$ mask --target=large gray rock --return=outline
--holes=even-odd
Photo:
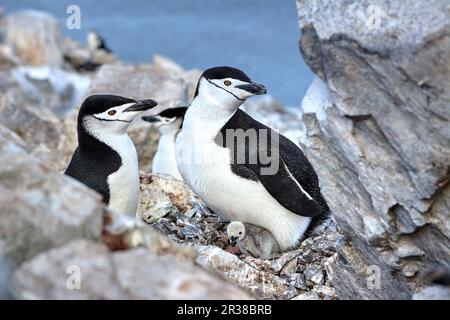
[[[220,275],[246,289],[259,298],[268,299],[288,299],[294,297],[297,293],[296,288],[288,286],[287,282],[269,272],[262,271],[255,268],[241,260],[236,256],[214,246],[200,246],[198,249],[197,263],[202,266],[211,270],[215,270]]]
[[[19,11],[9,15],[5,19],[5,44],[12,48],[14,53],[20,60],[24,64],[35,65],[45,65],[60,66],[63,60],[62,47],[61,42],[60,27],[56,18],[44,12],[28,10],[26,11]]]
[[[250,299],[249,295],[235,287],[211,275],[194,265],[192,261],[179,259],[172,255],[157,256],[152,250],[141,248],[111,253],[105,245],[87,240],[76,240],[62,247],[54,249],[39,255],[33,259],[24,263],[15,273],[10,284],[11,290],[16,298],[25,299],[228,299]]]
[[[64,244],[73,239],[84,237],[94,239],[101,237],[103,205],[99,195],[72,179],[50,169],[7,138],[14,135],[3,135],[8,130],[3,128],[0,132],[0,191],[0,206],[1,210],[0,229],[0,256],[5,256],[14,263],[19,263],[47,249]]]
[[[342,298],[371,298],[394,299],[409,298],[421,286],[417,278],[418,272],[431,264],[450,265],[450,205],[449,201],[450,127],[450,77],[450,6],[447,0],[435,1],[426,5],[417,1],[337,1],[327,0],[307,1],[297,0],[302,36],[300,44],[304,59],[327,87],[320,89],[320,81],[315,81],[303,104],[316,103],[318,109],[309,108],[303,116],[307,132],[301,143],[319,175],[324,195],[330,206],[335,220],[345,235],[334,263],[330,264],[330,271],[338,295]],[[310,96],[325,89],[329,90],[327,102]]]
[[[12,131],[24,141],[27,151],[39,158],[50,167],[56,170],[61,171],[65,169],[71,156],[77,145],[76,126],[76,118],[69,117],[64,120],[60,118],[47,107],[30,101],[24,91],[19,86],[12,86],[3,93],[1,93],[0,106],[0,124]]]

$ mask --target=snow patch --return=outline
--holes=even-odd
[[[316,77],[311,84],[308,89],[302,101],[302,113],[315,113],[317,118],[321,122],[326,121],[327,118],[325,110],[332,105],[330,94],[328,89],[325,83],[318,77]]]

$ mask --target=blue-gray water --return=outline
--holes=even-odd
[[[64,34],[84,43],[88,31],[95,29],[106,39],[108,45],[121,60],[132,62],[150,62],[153,55],[159,53],[168,56],[186,68],[206,68],[219,65],[231,65],[242,69],[253,79],[266,85],[270,94],[286,105],[299,106],[302,98],[313,77],[311,72],[302,60],[298,47],[300,34],[298,26],[295,0],[130,0],[126,1],[118,0],[2,0],[0,4],[8,12],[19,9],[36,9],[48,11],[59,19],[64,29]],[[66,8],[73,3],[81,8],[81,30],[70,30],[65,28]]]

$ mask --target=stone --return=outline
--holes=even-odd
[[[320,266],[314,264],[307,267],[304,273],[306,280],[308,280],[316,284],[320,285],[324,283],[324,279],[323,270]]]
[[[62,71],[51,71],[46,67],[33,68],[29,67],[22,67],[14,69],[16,80],[12,77],[13,83],[7,87],[0,100],[0,124],[11,130],[25,142],[27,151],[40,159],[54,169],[60,171],[64,171],[77,145],[77,120],[76,115],[66,117],[66,113],[71,114],[70,109],[79,104],[80,95],[84,93],[85,85],[83,81],[77,82],[78,77]],[[68,90],[72,93],[68,97],[63,93],[59,95],[51,83],[56,81],[55,86],[77,88],[79,89]],[[47,83],[50,87],[38,85],[33,81],[34,77],[40,81]],[[47,76],[53,79],[51,82]],[[31,72],[31,77],[27,72]],[[65,103],[65,107],[60,107]],[[58,110],[62,113],[57,114]]]
[[[324,285],[315,285],[312,290],[312,291],[317,293],[320,296],[325,299],[332,299],[336,298],[336,292],[334,288]]]
[[[296,272],[297,266],[297,259],[292,259],[294,260],[289,261],[283,268],[280,273],[281,276],[286,275],[292,274]]]
[[[87,76],[53,67],[45,66],[34,67],[26,66],[20,66],[10,71],[13,77],[27,96],[28,100],[36,104],[46,107],[61,118],[63,118],[75,108],[78,107],[90,84],[91,79]]]
[[[291,299],[292,300],[320,300],[320,299],[319,295],[315,292],[311,291],[303,293],[302,293],[298,295]]]
[[[13,295],[18,299],[32,299],[61,300],[74,299],[78,300],[97,299],[128,299],[128,293],[120,287],[117,279],[115,267],[107,247],[103,244],[87,240],[76,240],[64,246],[44,252],[32,259],[23,263],[15,272],[10,284]]]
[[[18,264],[44,250],[65,244],[73,239],[80,238],[99,239],[102,227],[103,204],[99,195],[78,182],[51,170],[44,164],[4,137],[0,135],[0,186],[0,205],[2,209],[2,217],[0,221],[0,252],[13,263]]]
[[[448,35],[450,26],[450,12],[447,1],[441,0],[425,7],[419,1],[396,2],[381,0],[375,4],[370,0],[339,2],[328,0],[308,1],[296,0],[301,31],[300,47],[303,58],[320,80],[315,80],[303,101],[304,109],[302,116],[304,135],[298,137],[300,144],[319,176],[322,192],[332,211],[334,220],[345,238],[338,242],[336,259],[328,267],[337,296],[343,299],[408,299],[423,286],[417,278],[420,270],[447,260],[450,255],[450,235],[448,225],[450,210],[449,204],[448,165],[450,157],[450,143],[448,98],[450,94],[449,67],[450,43]],[[367,286],[367,273],[375,265],[382,273],[380,290],[370,290]],[[369,17],[374,11],[378,12],[375,20]]]
[[[304,274],[300,273],[294,273],[293,275],[292,273],[294,284],[294,286],[299,289],[305,290],[309,290],[309,288],[306,283],[306,280]]]
[[[214,246],[199,246],[197,249],[198,254],[197,259],[197,264],[209,269],[214,270],[223,277],[232,282],[237,284],[242,288],[248,290],[254,295],[259,298],[268,299],[288,299],[293,297],[297,291],[290,289],[286,282],[270,273],[257,270],[241,260],[236,256],[226,252],[219,248]]]
[[[15,55],[20,59],[21,63],[37,66],[42,65],[61,66],[63,59],[60,29],[57,19],[50,15],[41,11],[26,10],[16,12],[9,15],[4,18],[5,22],[5,31],[4,40],[7,45],[12,48]]]
[[[141,214],[143,215],[154,206],[155,201],[161,202],[162,200],[168,207],[168,203],[170,203],[174,206],[181,212],[186,212],[194,207],[189,202],[190,198],[195,196],[191,189],[183,182],[164,175],[152,174],[141,174],[141,191],[140,195],[139,206],[141,209]]]
[[[126,290],[132,299],[188,299],[192,300],[219,299],[250,299],[249,295],[230,284],[211,275],[204,271],[199,267],[185,261],[174,261],[172,257],[167,255],[159,257],[149,254],[145,249],[134,249],[136,250],[118,252],[113,255],[113,259],[117,272],[117,276],[120,286]]]
[[[4,257],[0,255],[0,299],[3,300],[12,299],[12,296],[8,287],[9,280],[11,276],[12,270],[12,266],[10,262]]]
[[[105,245],[88,240],[76,240],[64,246],[47,251],[24,263],[16,270],[10,284],[15,298],[28,299],[148,299],[250,299],[250,296],[238,288],[211,275],[187,260],[178,260],[169,254],[158,256],[148,249],[140,248],[111,253]]]
[[[431,287],[426,287],[422,289],[418,292],[413,294],[412,300],[450,300],[450,290],[448,287],[440,286],[429,286]]]

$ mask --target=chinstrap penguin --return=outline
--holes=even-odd
[[[98,50],[100,49],[105,51],[111,54],[111,50],[107,47],[106,42],[96,31],[92,30],[87,35],[87,39],[86,37],[88,48],[92,51]]]
[[[117,212],[134,216],[137,210],[139,193],[139,177],[137,153],[134,144],[126,132],[129,125],[137,115],[156,106],[157,102],[153,100],[145,100],[137,101],[123,97],[111,95],[94,95],[87,98],[83,103],[79,111],[77,127],[78,135],[78,145],[66,170],[65,174],[74,178],[100,193],[103,197],[103,201],[112,209]]]
[[[226,219],[239,221],[263,227],[272,233],[283,251],[297,246],[313,217],[318,217],[328,214],[329,209],[321,194],[317,175],[299,147],[282,135],[254,119],[238,108],[251,96],[265,94],[265,87],[252,81],[243,71],[229,67],[216,67],[205,71],[200,78],[193,100],[186,113],[182,130],[176,140],[177,163],[181,174],[186,183],[202,198],[209,207]],[[269,155],[269,162],[262,158],[263,153]],[[241,143],[233,143],[241,135]],[[250,139],[253,132],[256,140]],[[257,161],[248,161],[256,156]],[[245,137],[245,132],[249,132],[249,137]],[[242,162],[242,154],[246,160]],[[227,136],[231,132],[231,138]]]
[[[167,109],[156,115],[142,117],[143,120],[151,123],[156,126],[160,134],[157,150],[153,158],[152,165],[152,173],[166,174],[171,176],[178,180],[182,180],[181,173],[180,175],[176,161],[175,141],[177,136],[181,129],[185,113],[186,113],[187,107],[179,107]]]

